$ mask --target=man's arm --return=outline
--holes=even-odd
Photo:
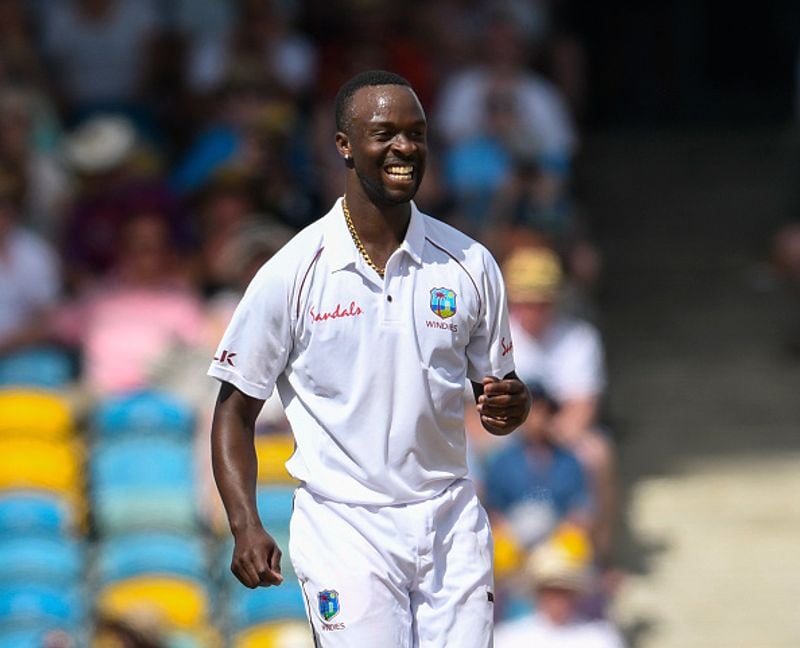
[[[515,429],[527,418],[530,408],[530,395],[524,383],[520,381],[515,372],[510,372],[502,380],[491,376],[484,377],[482,383],[472,382],[473,389],[481,422],[484,428],[492,434],[500,436],[507,435]]]
[[[223,502],[235,543],[230,571],[247,587],[278,585],[283,581],[280,568],[281,552],[274,540],[263,528],[256,506],[257,460],[254,443],[255,421],[265,401],[248,396],[229,383],[223,382],[216,403],[211,432],[212,463],[215,480]]]

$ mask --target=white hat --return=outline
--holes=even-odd
[[[128,118],[120,115],[107,114],[94,116],[85,121],[66,137],[64,145],[64,153],[67,161],[79,171],[86,173],[99,173],[113,169],[125,161],[134,150],[137,138],[134,126]]]

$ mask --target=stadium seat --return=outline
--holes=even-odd
[[[119,438],[133,433],[138,437],[152,434],[171,437],[180,440],[190,439],[194,433],[195,419],[193,411],[186,403],[167,394],[153,391],[144,391],[133,394],[107,399],[96,408],[92,421],[92,429],[100,438]]]
[[[314,640],[308,622],[293,621],[263,624],[252,627],[236,635],[233,644],[233,648],[314,648]]]
[[[69,438],[73,432],[72,413],[67,403],[55,393],[18,389],[1,389],[0,394],[0,436],[5,437],[12,436],[35,437],[57,440]]]
[[[295,486],[275,485],[260,485],[257,489],[257,506],[262,522],[267,529],[274,527],[287,526],[292,513],[295,490]]]
[[[137,487],[123,488],[106,488],[93,495],[92,510],[94,522],[99,532],[105,535],[116,535],[147,530],[158,530],[175,533],[192,533],[198,529],[198,520],[195,493],[187,488],[178,489]]]
[[[295,483],[294,479],[290,476],[285,467],[285,463],[292,455],[295,447],[293,435],[278,434],[274,435],[258,435],[255,439],[255,444],[258,460],[258,483]]]
[[[38,491],[0,491],[0,535],[6,536],[26,534],[59,535],[69,534],[77,530],[77,521],[75,509],[67,500],[54,493]]]
[[[82,496],[81,461],[81,446],[76,442],[53,441],[39,438],[18,438],[0,438],[0,490],[9,489],[38,489],[59,493],[74,500],[80,500]]]
[[[299,584],[295,581],[286,581],[280,587],[258,588],[251,590],[241,586],[235,587],[231,592],[231,598],[229,612],[233,627],[246,628],[263,623],[291,620],[301,620],[306,619],[304,597]]]
[[[97,443],[90,460],[91,488],[94,493],[100,493],[105,489],[168,488],[180,489],[191,487],[194,481],[193,449],[189,443],[163,438],[143,438],[132,437]]]
[[[37,622],[35,627],[29,628],[20,628],[16,623],[14,628],[0,629],[0,648],[40,648],[51,645],[75,645],[75,633],[57,624],[50,624]]]
[[[63,387],[71,380],[73,373],[73,364],[68,354],[64,351],[54,348],[42,348],[22,351],[13,353],[0,358],[0,386],[29,387],[35,387],[49,389],[58,389]]]
[[[110,584],[101,591],[96,602],[98,610],[109,617],[123,619],[132,616],[160,621],[175,629],[191,630],[208,627],[209,601],[207,592],[199,582],[189,579],[161,576],[141,576]]]
[[[85,607],[82,597],[77,589],[60,587],[53,585],[22,583],[0,585],[0,627],[51,627],[55,625],[63,625],[70,628],[78,628],[83,624]]]
[[[16,536],[0,538],[0,585],[15,582],[51,584],[57,586],[71,586],[78,583],[82,575],[84,567],[84,551],[81,543],[71,538],[38,536],[14,535]]]
[[[159,532],[137,533],[110,538],[99,545],[97,552],[97,576],[101,585],[146,574],[158,574],[179,576],[200,580],[206,577],[207,571],[206,549],[201,538],[178,534],[171,534]]]

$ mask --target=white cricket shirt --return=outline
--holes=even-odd
[[[341,502],[379,505],[415,502],[432,496],[467,474],[463,406],[465,379],[479,382],[487,375],[502,377],[514,370],[504,284],[496,261],[483,246],[453,228],[418,211],[414,204],[405,240],[387,261],[384,281],[365,263],[350,237],[339,199],[329,213],[300,232],[259,270],[237,308],[219,346],[208,374],[256,398],[267,399],[276,384],[295,436],[296,450],[286,465],[290,473],[320,495]]]

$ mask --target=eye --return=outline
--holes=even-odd
[[[377,131],[372,134],[373,138],[380,142],[391,140],[392,134],[384,130],[380,130],[382,131]]]

